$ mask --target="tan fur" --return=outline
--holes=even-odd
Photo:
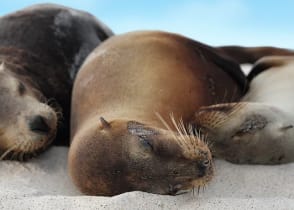
[[[288,163],[294,161],[294,129],[294,108],[293,91],[294,87],[293,83],[294,73],[294,56],[267,56],[257,61],[250,74],[252,78],[249,89],[247,93],[240,102],[236,103],[218,104],[218,105],[202,107],[195,115],[195,124],[199,127],[201,127],[203,132],[207,134],[214,146],[213,155],[237,163],[270,164]]]
[[[57,124],[57,117],[55,112],[51,107],[44,103],[42,103],[42,98],[39,98],[40,94],[34,86],[31,86],[31,81],[14,73],[14,66],[10,64],[8,67],[3,60],[0,69],[0,90],[1,94],[0,101],[0,131],[1,129],[0,138],[0,160],[7,159],[14,159],[23,160],[45,149],[51,142],[55,136]],[[38,115],[43,117],[50,128],[50,132],[46,135],[34,132],[29,127],[29,122],[33,117]],[[19,87],[20,83],[24,86],[25,90],[24,92],[20,92]]]
[[[236,64],[223,58],[210,47],[175,34],[154,32],[135,32],[117,36],[109,39],[91,53],[80,70],[74,85],[72,104],[71,127],[71,142],[69,157],[69,170],[74,182],[82,192],[92,195],[113,195],[133,190],[140,190],[154,193],[167,194],[175,194],[179,191],[191,189],[206,184],[212,177],[213,169],[210,150],[202,138],[189,124],[195,112],[200,106],[214,104],[217,100],[228,101],[232,98],[238,99],[244,87],[237,82],[244,83],[245,78]],[[106,120],[110,124],[109,128],[105,122],[100,117]],[[231,69],[231,73],[224,72]]]

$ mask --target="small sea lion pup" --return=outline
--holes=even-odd
[[[242,63],[249,63],[254,62],[259,59],[254,65],[248,77],[250,83],[248,91],[239,103],[229,103],[203,107],[199,111],[195,116],[195,123],[213,144],[213,155],[220,158],[236,163],[269,164],[276,164],[294,161],[294,99],[293,95],[294,85],[293,81],[294,77],[294,51],[283,49],[266,47],[246,48],[231,47],[223,50],[230,50],[226,52],[234,57],[238,61]],[[272,56],[276,54],[280,56]]]
[[[89,55],[78,74],[73,88],[71,120],[71,144],[69,154],[69,172],[74,182],[81,191],[90,195],[106,195],[110,196],[129,191],[138,190],[162,194],[175,194],[205,185],[213,176],[212,156],[208,147],[201,137],[196,135],[189,123],[193,118],[195,112],[200,106],[239,99],[246,86],[246,79],[238,64],[218,54],[214,48],[175,34],[156,31],[142,32],[133,32],[113,37],[104,42]]]
[[[88,13],[60,6],[44,4],[31,7],[9,14],[0,18],[0,111],[0,159],[14,159],[23,160],[35,155],[46,148],[54,139],[57,128],[58,112],[62,112],[63,119],[59,128],[60,132],[57,144],[64,144],[69,136],[69,115],[71,92],[73,80],[78,69],[81,64],[90,51],[94,48],[103,40],[109,37],[111,33],[105,26]],[[61,109],[55,110],[56,106],[51,100],[55,100]]]

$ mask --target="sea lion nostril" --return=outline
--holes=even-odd
[[[204,160],[202,163],[202,164],[204,167],[208,167],[210,163],[210,160]]]
[[[198,177],[202,177],[205,176],[206,172],[207,169],[210,163],[210,162],[209,160],[205,160],[197,164],[198,172]]]
[[[31,131],[38,133],[45,134],[49,133],[50,129],[50,128],[47,123],[45,118],[40,115],[37,115],[33,117],[29,122],[29,127]]]

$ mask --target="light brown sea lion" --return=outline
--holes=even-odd
[[[223,158],[232,162],[237,163],[272,164],[286,163],[294,161],[294,103],[293,96],[294,85],[293,81],[294,77],[294,51],[278,48],[230,48],[235,50],[235,59],[244,62],[249,63],[261,57],[255,64],[248,77],[250,82],[248,91],[239,103],[231,103],[202,107],[195,117],[195,123],[208,137],[209,141],[213,142],[213,153],[216,157]],[[267,56],[276,54],[285,56]]]
[[[133,32],[110,38],[91,53],[86,60],[78,74],[73,89],[71,123],[71,144],[69,154],[69,172],[74,182],[81,191],[90,195],[113,195],[134,190],[138,190],[162,194],[176,194],[183,190],[187,190],[204,185],[211,179],[213,173],[212,158],[208,147],[188,124],[193,118],[195,111],[201,106],[240,98],[242,92],[246,87],[246,80],[244,75],[237,64],[221,55],[213,48],[179,35],[156,31],[147,32]]]
[[[58,127],[58,141],[55,141],[56,144],[66,144],[69,138],[69,120],[71,91],[74,77],[79,67],[85,58],[90,52],[94,48],[102,41],[107,38],[112,34],[106,27],[90,14],[80,11],[56,5],[46,4],[31,7],[0,17],[0,62],[1,66],[0,77],[0,159],[16,159],[21,160],[26,159],[39,153],[45,149],[54,139],[57,128],[57,116],[58,112],[62,112],[63,116],[60,120],[61,122]],[[56,106],[62,109],[55,110]]]

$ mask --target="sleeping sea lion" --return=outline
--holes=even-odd
[[[138,190],[162,194],[175,194],[205,185],[211,179],[213,172],[212,156],[209,149],[202,137],[197,135],[189,124],[198,108],[202,106],[226,101],[239,100],[246,87],[246,79],[238,64],[229,59],[226,55],[222,56],[216,49],[176,34],[157,31],[142,31],[129,33],[112,37],[103,43],[90,54],[80,69],[74,84],[72,100],[71,125],[71,144],[69,154],[69,172],[76,186],[84,193],[91,195],[105,195],[110,196],[129,191]]]
[[[66,144],[69,134],[69,120],[71,91],[74,77],[79,67],[85,58],[90,52],[94,48],[102,41],[112,35],[111,31],[90,14],[61,6],[48,4],[44,4],[27,8],[1,17],[0,20],[0,101],[0,159],[14,159],[23,160],[42,152],[53,140],[57,130],[58,116],[61,112],[63,116],[58,128],[58,140],[56,144]]]
[[[254,65],[248,77],[250,82],[248,91],[239,103],[229,103],[203,107],[195,114],[195,125],[201,128],[202,133],[206,134],[213,145],[213,155],[227,160],[236,163],[271,164],[285,163],[294,161],[294,103],[293,96],[294,85],[293,81],[294,77],[294,51],[278,48],[263,47],[247,48],[236,48],[232,47],[230,53],[234,54],[235,58],[238,62],[247,63],[254,62],[259,59]],[[280,56],[272,56],[276,54]]]

